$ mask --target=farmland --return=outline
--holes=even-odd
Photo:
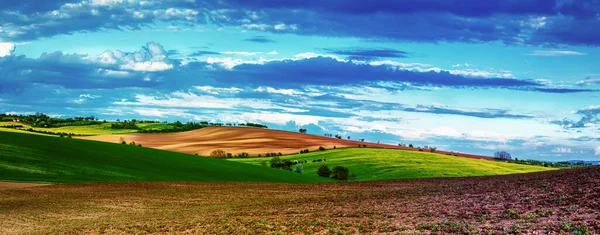
[[[412,178],[479,176],[509,174],[554,170],[556,169],[550,168],[474,159],[424,152],[402,150],[371,148],[347,148],[313,152],[306,154],[298,154],[282,156],[282,159],[306,161],[303,165],[305,172],[314,174],[319,166],[325,164],[332,168],[336,166],[344,166],[349,168],[351,173],[356,174],[356,180],[378,180]],[[246,158],[228,159],[232,161],[258,165],[269,164],[270,156],[260,158]],[[315,160],[324,160],[326,161],[312,162]]]
[[[328,149],[350,147],[365,146],[371,148],[384,148],[417,151],[419,148],[412,148],[408,147],[340,139],[294,132],[257,128],[231,127],[208,127],[197,130],[176,133],[160,134],[138,134],[104,135],[77,137],[83,139],[94,140],[115,143],[120,143],[123,139],[127,142],[133,141],[149,147],[160,149],[199,155],[207,156],[214,150],[221,149],[234,155],[245,152],[253,156],[269,153],[295,154],[302,150],[307,149],[311,151],[318,150],[321,146]],[[493,160],[491,157],[459,153],[451,153],[455,155],[468,158]],[[437,153],[444,154],[449,154],[451,152],[437,151]]]
[[[600,167],[501,176],[456,178],[309,184],[180,182],[98,183],[67,184],[8,190],[0,190],[0,222],[5,233],[204,233],[236,234],[275,233],[355,233],[400,233],[469,234],[540,233],[590,234],[600,232]]]
[[[304,175],[240,163],[159,150],[137,146],[114,144],[91,141],[7,132],[0,132],[0,180],[24,181],[29,182],[49,182],[60,183],[106,181],[221,181],[300,182],[320,182],[328,180],[309,175]]]

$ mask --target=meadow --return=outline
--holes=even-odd
[[[31,128],[37,131],[43,131],[59,133],[71,133],[77,135],[87,136],[120,134],[135,133],[139,132],[139,130],[131,129],[115,129],[110,126],[115,122],[110,122],[93,125],[70,126],[54,127],[49,127],[45,128],[39,127],[32,127],[26,124],[14,122],[0,122],[0,126],[18,125],[22,125],[24,127],[21,129],[26,129]],[[173,126],[171,124],[163,123],[140,123],[135,125],[141,130],[164,129],[173,129]],[[40,133],[32,132],[11,128],[0,127],[0,130],[10,132],[14,132],[31,133],[42,134]]]
[[[301,162],[308,161],[303,166],[305,174],[316,174],[317,168],[324,164],[331,168],[338,166],[348,167],[351,173],[356,174],[356,181],[416,178],[453,177],[474,176],[484,176],[523,173],[556,170],[552,168],[524,165],[493,161],[467,158],[434,153],[403,150],[371,148],[343,148],[312,152],[305,154],[282,155],[281,159],[286,159],[292,161],[296,160]],[[257,158],[237,158],[227,160],[234,162],[239,162],[257,165],[269,165],[270,157],[261,157]],[[317,163],[312,160],[325,160]]]
[[[12,181],[64,183],[107,181],[215,181],[266,182],[293,182],[297,183],[322,182],[329,180],[310,175],[305,175],[241,163],[209,158],[130,145],[115,144],[93,141],[7,132],[0,132],[0,180]]]

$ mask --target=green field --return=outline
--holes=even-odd
[[[66,183],[77,182],[116,181],[230,181],[253,182],[299,182],[304,183],[329,181],[309,174],[300,174],[253,165],[153,149],[136,146],[123,145],[92,141],[8,132],[0,132],[0,180],[17,181]]]
[[[452,177],[497,175],[554,170],[549,168],[492,161],[450,156],[432,153],[400,150],[367,148],[346,148],[340,149],[312,152],[307,154],[289,155],[281,157],[283,159],[303,161],[309,161],[303,165],[305,174],[316,174],[317,168],[326,163],[330,168],[337,166],[344,166],[349,168],[351,174],[356,173],[356,180],[379,180],[413,178]],[[230,159],[230,161],[248,163],[258,165],[265,161],[268,166],[269,156],[260,158]],[[323,162],[311,162],[316,159],[327,159]]]
[[[48,128],[36,127],[32,127],[26,124],[21,123],[9,122],[0,122],[0,126],[15,125],[22,125],[24,129],[31,128],[35,130],[41,131],[45,131],[59,133],[72,133],[76,135],[99,135],[118,134],[137,133],[139,130],[127,129],[112,129],[111,126],[112,122],[98,124],[98,125],[71,126],[55,127]],[[167,129],[173,129],[172,125],[164,123],[141,123],[136,125],[143,130],[160,129],[158,130]],[[36,133],[34,132],[29,132],[24,130],[20,130],[11,128],[4,128],[0,127],[0,131],[28,133]]]

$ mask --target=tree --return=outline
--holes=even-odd
[[[337,166],[333,168],[332,174],[332,178],[340,180],[348,180],[349,175],[349,171],[347,167],[339,166]]]
[[[297,164],[296,165],[294,171],[294,172],[299,173],[303,173],[303,165],[299,163]]]
[[[494,154],[494,158],[504,160],[511,160],[512,158],[510,154],[511,153],[509,153],[505,151],[499,151]]]
[[[322,177],[326,177],[329,178],[331,174],[331,170],[329,169],[327,165],[323,165],[318,168],[317,174]]]
[[[409,144],[409,147],[412,148],[414,147],[413,144]]]
[[[270,161],[270,166],[273,168],[278,168],[283,165],[283,161],[278,157],[277,156],[273,157]]]
[[[299,131],[301,134],[306,134],[307,133],[307,129],[303,128],[300,128]]]
[[[217,150],[215,150],[211,152],[209,156],[213,158],[225,158],[227,157],[227,153],[223,150],[219,149]]]

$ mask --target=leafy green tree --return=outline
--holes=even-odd
[[[347,167],[339,166],[337,166],[333,168],[332,174],[332,178],[340,180],[348,180],[349,176],[349,171]]]
[[[326,177],[329,178],[331,174],[331,171],[327,165],[323,165],[318,168],[317,174],[322,177]]]

